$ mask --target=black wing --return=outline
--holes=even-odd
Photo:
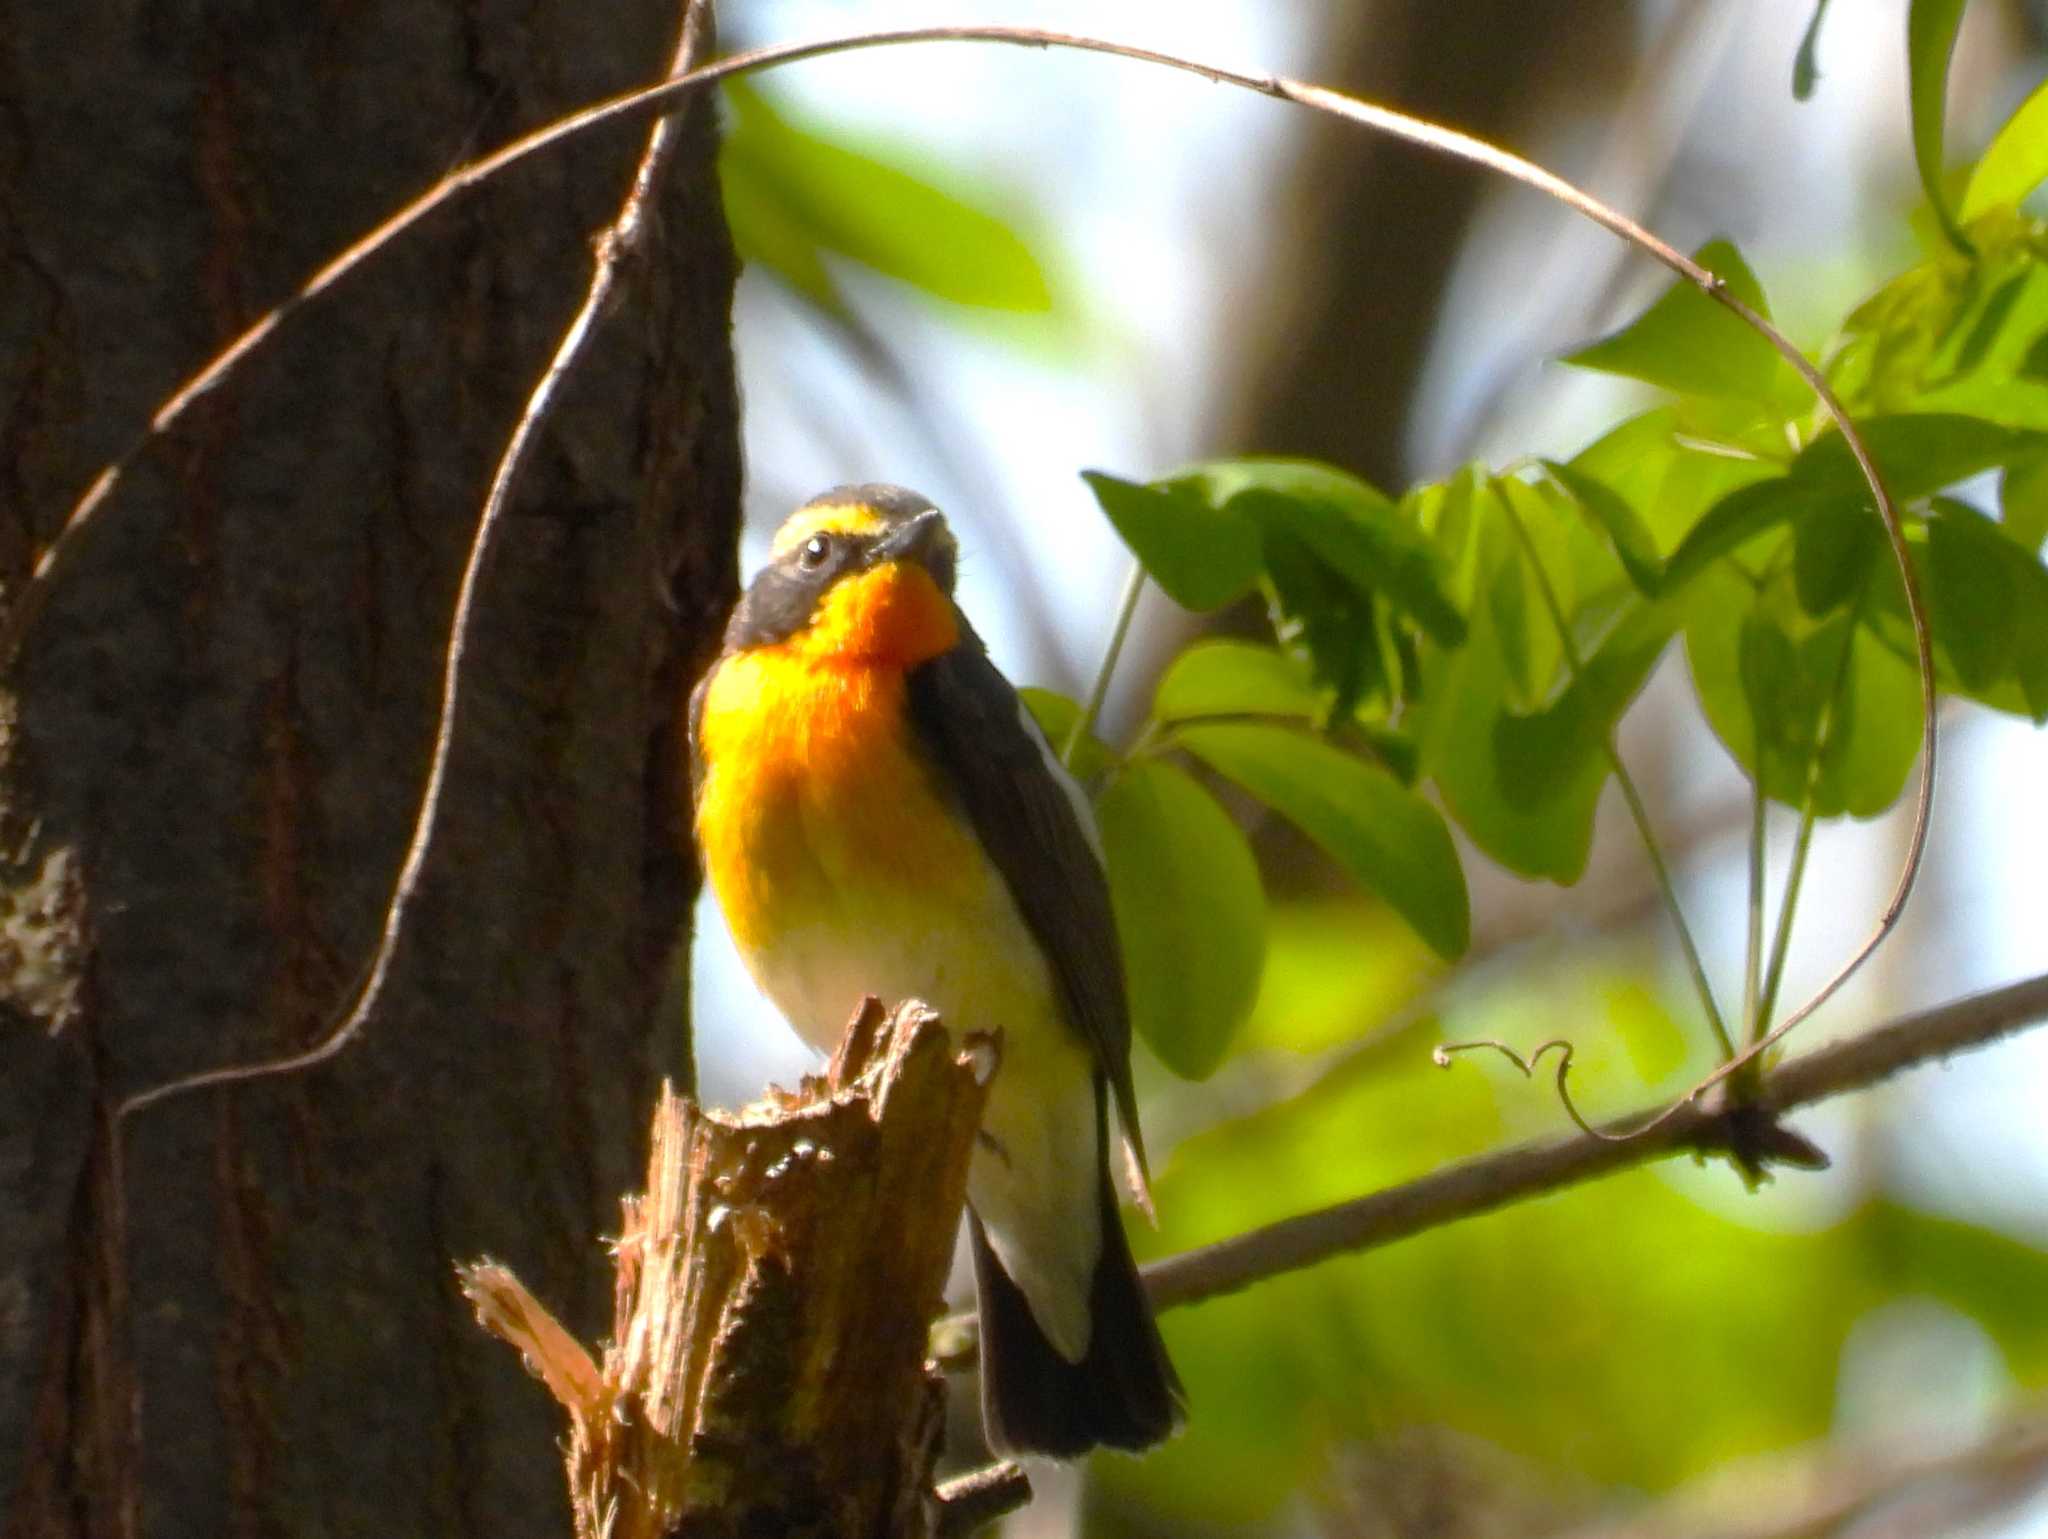
[[[979,638],[963,623],[961,644],[909,675],[909,708],[922,742],[935,758],[1051,965],[1069,1022],[1087,1038],[1115,1096],[1118,1113],[1142,1183],[1147,1175],[1130,1074],[1130,1021],[1122,963],[1104,870],[1062,785],[1056,780],[1016,691],[989,659]]]

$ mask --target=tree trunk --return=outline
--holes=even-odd
[[[728,323],[734,267],[714,182],[715,121],[704,103],[688,113],[645,247],[546,430],[485,579],[437,846],[387,996],[361,1040],[326,1068],[170,1100],[129,1121],[115,1168],[107,1116],[123,1097],[191,1071],[293,1051],[321,1035],[373,942],[422,789],[454,585],[502,442],[591,276],[588,235],[615,214],[646,129],[625,129],[548,156],[458,204],[292,323],[124,481],[42,616],[0,708],[0,1534],[21,1535],[566,1534],[552,1413],[469,1320],[449,1260],[486,1251],[514,1265],[587,1336],[605,1321],[608,1280],[592,1247],[642,1158],[615,1130],[639,1127],[661,1073],[685,1073],[686,1033],[653,1008],[693,881],[677,840],[676,712],[733,591],[739,455]],[[678,0],[357,0],[349,5],[3,3],[0,43],[0,567],[17,583],[71,501],[181,377],[367,225],[466,157],[580,102],[659,75],[681,24]]]
[[[1244,397],[1222,426],[1221,440],[1263,453],[1310,456],[1344,466],[1395,492],[1411,474],[1400,447],[1406,418],[1436,325],[1442,292],[1487,174],[1320,117],[1308,131],[1289,242],[1271,264],[1286,279],[1256,316]],[[1577,0],[1374,0],[1346,11],[1309,77],[1516,146],[1519,131],[1549,105],[1597,101],[1618,77],[1617,46],[1628,30],[1616,24],[1591,25]]]

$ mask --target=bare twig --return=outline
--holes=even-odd
[[[1026,1473],[1014,1463],[1000,1463],[963,1475],[939,1486],[935,1493],[939,1510],[934,1527],[937,1539],[964,1539],[998,1518],[1027,1504],[1033,1493]]]
[[[1159,1308],[1176,1307],[1240,1289],[1257,1281],[1398,1239],[1682,1151],[1724,1149],[1732,1136],[1728,1116],[1697,1103],[1684,1103],[1638,1131],[1635,1116],[1608,1124],[1606,1138],[1581,1136],[1521,1146],[1448,1167],[1418,1180],[1273,1224],[1154,1263],[1144,1270],[1148,1288]],[[1782,1064],[1763,1081],[1752,1110],[1767,1117],[1873,1084],[1902,1070],[1985,1044],[2048,1017],[2048,974],[1911,1015]]]
[[[452,748],[472,622],[482,578],[506,510],[539,435],[553,411],[558,392],[609,307],[622,268],[639,250],[646,235],[649,203],[673,147],[679,120],[664,116],[650,132],[619,215],[593,239],[594,269],[584,298],[530,396],[502,454],[486,496],[459,585],[443,668],[440,707],[428,770],[410,838],[375,947],[344,1009],[312,1047],[277,1059],[224,1066],[175,1079],[130,1097],[116,1112],[119,1119],[167,1099],[206,1088],[305,1070],[332,1059],[350,1044],[379,1004],[436,835]],[[688,0],[671,73],[685,73],[711,45],[711,0]]]

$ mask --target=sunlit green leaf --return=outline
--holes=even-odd
[[[1932,604],[1928,520],[1916,518],[1907,524],[1907,542],[1929,626],[1936,685],[1941,692],[1967,694],[1997,710],[2025,714],[2032,710],[2020,681],[2020,663],[2033,605],[2022,603],[2019,607],[2011,671],[1986,688],[1971,688],[1956,669],[1945,632],[1951,624],[1967,624],[1968,616]],[[1908,673],[1917,671],[1917,649],[1896,571],[1888,560],[1875,570],[1864,596],[1864,624]],[[2009,542],[2001,541],[2012,560],[2012,573],[2022,593],[2031,591],[2037,581],[2048,579],[2037,562]]]
[[[1056,692],[1026,685],[1018,693],[1055,753],[1064,753],[1080,716],[1079,703]],[[1085,783],[1093,783],[1106,773],[1115,761],[1113,753],[1090,731],[1076,745],[1069,768],[1075,777]]]
[[[1573,458],[1572,467],[1606,484],[1638,512],[1661,552],[1675,548],[1710,506],[1742,485],[1781,474],[1782,467],[1771,462],[1689,448],[1676,441],[1676,409],[1668,405],[1624,421]]]
[[[1743,619],[1738,635],[1738,670],[1754,733],[1751,765],[1769,795],[1798,806],[1817,758],[1846,741],[1855,729],[1847,709],[1853,618],[1837,615],[1810,629],[1796,631],[1768,606],[1758,603]]]
[[[1355,588],[1382,593],[1440,645],[1457,646],[1464,636],[1464,619],[1444,593],[1444,573],[1434,544],[1390,501],[1367,484],[1332,467],[1308,461],[1254,458],[1205,462],[1187,473],[1207,486],[1212,499],[1257,521],[1264,528],[1283,528]]]
[[[1167,595],[1191,611],[1215,609],[1247,592],[1260,573],[1261,546],[1258,528],[1237,513],[1214,506],[1190,487],[1182,483],[1137,484],[1100,471],[1081,473],[1124,542]]]
[[[1965,224],[1998,205],[2016,205],[2048,176],[2048,82],[2041,84],[2002,126],[1976,165],[1967,184],[1958,214]]]
[[[1492,746],[1501,792],[1510,806],[1533,813],[1549,807],[1554,817],[1584,816],[1590,825],[1591,805],[1574,810],[1563,803],[1590,778],[1597,784],[1606,774],[1606,749],[1623,712],[1644,684],[1675,631],[1678,619],[1665,605],[1642,605],[1631,610],[1584,662],[1575,678],[1548,707],[1531,715],[1501,714],[1495,721]]]
[[[1946,501],[1938,505],[1939,516],[1929,519],[1926,570],[1930,621],[1965,689],[1984,691],[2011,672],[2021,592],[2017,566],[2026,560],[1990,521],[1964,505]]]
[[[979,207],[969,193],[940,186],[941,173],[924,153],[906,144],[864,143],[844,128],[823,129],[772,103],[759,89],[735,82],[725,88],[734,116],[721,153],[721,177],[729,201],[741,210],[734,229],[742,254],[767,263],[813,298],[830,297],[829,280],[817,251],[831,251],[940,299],[995,310],[1044,311],[1052,301],[1039,261],[1001,219]]]
[[[1197,717],[1265,714],[1313,719],[1321,715],[1323,701],[1299,661],[1275,647],[1241,641],[1220,639],[1198,642],[1177,656],[1161,678],[1154,697],[1153,715],[1166,723]]]
[[[1856,424],[1894,500],[1922,497],[2041,448],[2048,440],[2043,435],[1964,415],[1948,413],[1906,413],[1869,418]],[[1818,489],[1868,494],[1867,484],[1844,438],[1832,430],[1815,439],[1793,462],[1791,478]]]
[[[1643,594],[1654,597],[1661,586],[1663,575],[1662,563],[1649,529],[1635,509],[1618,493],[1582,468],[1547,460],[1544,467],[1568,490],[1577,506],[1603,530],[1630,579]]]
[[[1972,249],[1957,227],[1943,190],[1946,92],[1950,61],[1966,0],[1911,0],[1908,15],[1909,94],[1915,162],[1926,197],[1952,242],[1963,251]]]
[[[1724,744],[1773,799],[1798,808],[1811,790],[1818,816],[1875,816],[1898,799],[1919,744],[1919,691],[1913,670],[1846,610],[1816,622],[1803,616],[1787,580],[1759,594],[1725,572],[1703,579],[1685,631],[1688,664],[1704,714]]]
[[[846,302],[831,274],[817,232],[766,171],[756,168],[756,147],[744,139],[735,147],[730,136],[722,149],[719,166],[725,212],[735,249],[742,260],[768,271],[830,314],[844,316]]]
[[[1794,525],[1795,554],[1794,575],[1800,605],[1809,615],[1822,616],[1861,593],[1884,546],[1883,526],[1869,510],[1825,503],[1806,512]]]
[[[1483,523],[1482,533],[1499,549],[1499,568],[1486,594],[1511,686],[1505,705],[1527,712],[1547,700],[1565,668],[1566,650],[1559,617],[1569,626],[1580,599],[1572,555],[1575,540],[1591,545],[1598,539],[1586,532],[1581,515],[1562,498],[1552,499],[1517,477],[1497,477],[1475,489],[1473,515]]]
[[[1504,562],[1498,567],[1485,595],[1511,688],[1511,703],[1525,708],[1533,705],[1540,693],[1535,665],[1526,642],[1534,626],[1541,626],[1542,616],[1530,593],[1531,580],[1524,566],[1515,562]]]
[[[1262,533],[1272,621],[1279,639],[1307,663],[1315,685],[1330,692],[1332,713],[1349,715],[1370,697],[1390,695],[1374,593],[1346,579],[1285,527],[1269,526]]]
[[[1511,691],[1503,651],[1491,609],[1477,608],[1467,644],[1453,652],[1424,655],[1423,694],[1414,715],[1423,773],[1435,783],[1450,814],[1487,855],[1517,873],[1570,885],[1583,874],[1591,845],[1593,816],[1608,769],[1603,759],[1587,759],[1576,765],[1570,784],[1548,801],[1529,807],[1503,785],[1495,737]],[[1489,581],[1498,567],[1498,557],[1480,569]]]
[[[2037,565],[2033,579],[2023,586],[2023,598],[2018,610],[2013,650],[2013,671],[2024,709],[2037,726],[2048,721],[2048,576]]]
[[[1183,747],[1296,824],[1356,881],[1390,903],[1441,956],[1454,957],[1464,952],[1470,937],[1469,901],[1456,849],[1437,810],[1382,769],[1306,734],[1279,727],[1217,724],[1183,728],[1175,738]]]
[[[2037,552],[2048,537],[2048,453],[2015,461],[2009,465],[2002,480],[2000,498],[2001,526],[2009,537],[2028,552]]]
[[[1257,866],[1244,835],[1212,797],[1184,772],[1163,762],[1147,761],[1128,766],[1113,779],[1096,802],[1114,909],[1125,959],[1133,1027],[1168,1068],[1184,1078],[1199,1080],[1214,1072],[1256,997],[1265,949],[1266,907]]]
[[[1853,495],[1785,475],[1744,485],[1726,496],[1705,514],[1665,565],[1665,589],[1672,594],[1686,587],[1721,558],[1733,554],[1784,524],[1831,511],[1853,511],[1856,505]]]
[[[1772,392],[1782,363],[1770,342],[1690,282],[1678,280],[1643,315],[1625,329],[1566,356],[1565,361],[1584,367],[1630,376],[1681,393],[1760,400]],[[1696,261],[1725,280],[1729,292],[1768,319],[1769,312],[1759,283],[1733,244],[1716,240],[1696,252]]]
[[[1982,308],[1964,332],[1953,362],[1953,374],[1966,375],[1981,368],[2007,330],[2034,274],[2027,270],[2008,275],[1992,289]]]

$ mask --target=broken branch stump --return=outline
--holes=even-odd
[[[943,1427],[945,1381],[927,1360],[928,1329],[941,1308],[974,1142],[999,1045],[978,1037],[956,1054],[935,1014],[913,1003],[888,1016],[870,999],[856,1015],[826,1074],[728,1115],[698,1108],[665,1088],[653,1122],[647,1192],[625,1200],[612,1335],[600,1367],[506,1268],[487,1260],[458,1270],[485,1327],[518,1348],[569,1414],[568,1477],[578,1539],[781,1534],[829,1539],[927,1539],[950,1528],[932,1483]],[[1029,1497],[1018,1475],[1009,1506]]]

